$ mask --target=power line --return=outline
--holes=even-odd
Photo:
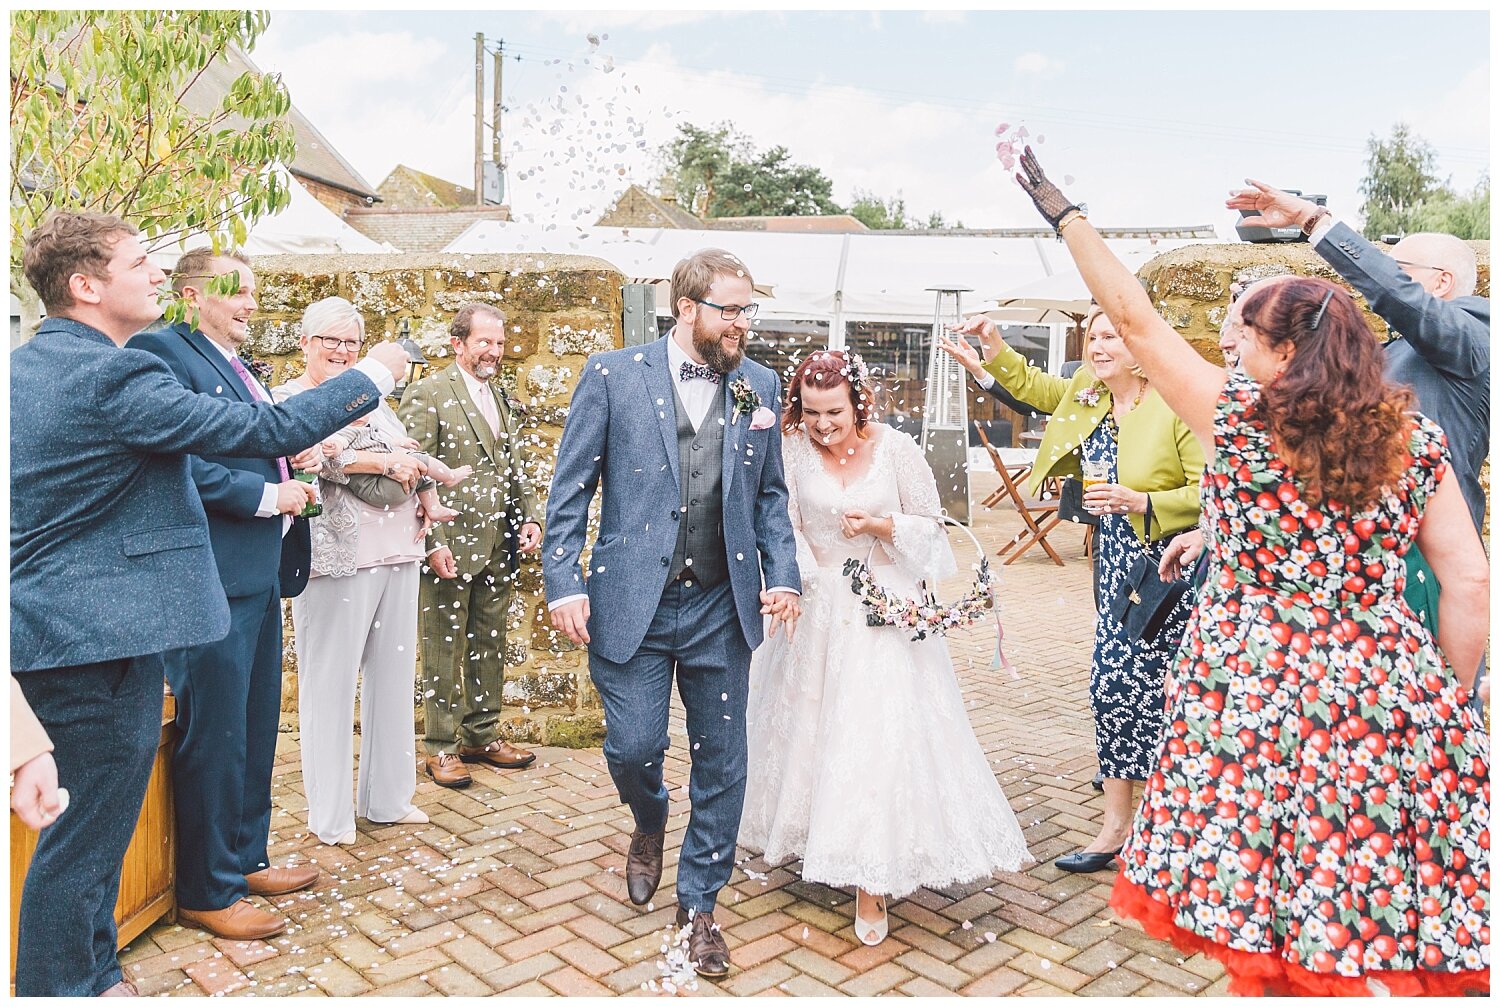
[[[1162,136],[1244,141],[1334,153],[1360,153],[1366,149],[1366,140],[1217,123],[1112,113],[1107,114],[1056,106],[1006,103],[1003,111],[1013,117],[1036,117],[1079,126]],[[989,100],[965,98],[872,86],[827,94],[829,100],[858,102],[885,106],[900,101],[920,102],[956,110],[999,114],[1000,104]],[[600,58],[597,52],[586,53],[529,43],[507,43],[518,59],[529,58],[548,62],[591,63]],[[817,83],[810,80],[734,70],[732,74],[755,82],[768,92],[802,97]],[[604,55],[616,66],[643,67],[701,82],[724,75],[724,71],[685,65],[671,66]],[[1439,154],[1455,162],[1488,164],[1487,148],[1451,146],[1437,149]]]

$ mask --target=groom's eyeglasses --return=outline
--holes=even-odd
[[[748,318],[754,318],[759,306],[756,302],[742,306],[732,305],[721,305],[698,298],[692,298],[696,302],[712,308],[719,309],[721,316],[724,320],[735,321],[742,313]]]

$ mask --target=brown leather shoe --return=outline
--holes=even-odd
[[[517,769],[526,767],[536,760],[535,754],[515,746],[504,740],[496,740],[482,747],[460,746],[457,753],[464,763],[477,762],[503,769]]]
[[[136,997],[140,995],[138,989],[133,983],[123,979],[97,995],[101,997],[118,997],[123,996]]]
[[[626,879],[629,898],[635,905],[645,905],[650,902],[660,883],[663,863],[664,831],[653,833],[633,832],[626,860]]]
[[[205,930],[221,938],[240,941],[266,938],[286,930],[287,922],[284,918],[259,909],[247,899],[242,899],[221,910],[199,911],[179,908],[177,912],[179,924]]]
[[[675,921],[679,928],[691,925],[689,940],[689,959],[698,975],[711,979],[719,979],[728,975],[730,968],[730,956],[727,945],[711,912],[696,912],[690,918],[687,910],[679,907]]]
[[[271,867],[244,876],[251,894],[266,897],[288,894],[312,886],[318,880],[319,872],[318,867],[309,865],[296,867]]]
[[[428,774],[437,785],[449,788],[461,788],[469,786],[472,782],[472,777],[468,769],[463,765],[458,756],[451,753],[441,753],[426,758],[425,765]]]

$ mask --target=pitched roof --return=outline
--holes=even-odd
[[[707,226],[705,222],[677,204],[653,195],[640,186],[632,183],[597,221],[595,226],[642,227],[685,229],[701,229]]]
[[[380,195],[293,104],[286,117],[296,136],[296,153],[293,163],[288,166],[293,173],[349,192],[374,202],[380,201]],[[212,60],[181,97],[182,105],[196,115],[209,116],[218,108],[234,80],[246,71],[262,72],[238,47],[228,46],[223,58]],[[232,117],[225,123],[233,127],[236,118]]]
[[[378,191],[389,208],[473,207],[475,203],[474,189],[426,173],[399,163],[379,185]]]
[[[440,251],[478,220],[509,221],[509,207],[492,205],[483,207],[377,208],[352,208],[344,212],[344,221],[375,241],[384,241],[406,252]]]

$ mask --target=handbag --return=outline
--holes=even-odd
[[[1083,486],[1081,480],[1070,476],[1062,480],[1059,501],[1058,515],[1060,520],[1097,527],[1100,517],[1086,510],[1083,505]]]
[[[1142,553],[1134,562],[1125,577],[1125,581],[1110,607],[1110,615],[1123,626],[1131,639],[1145,643],[1153,643],[1167,622],[1180,600],[1190,589],[1189,577],[1181,577],[1170,583],[1162,581],[1157,570],[1157,564],[1151,561],[1147,554]],[[1151,519],[1149,494],[1144,524],[1149,534]]]

